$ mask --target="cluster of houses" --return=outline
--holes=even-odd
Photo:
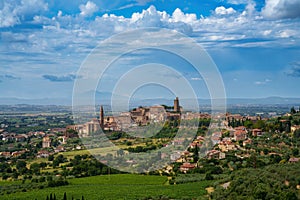
[[[26,134],[20,134],[4,132],[4,130],[0,135],[0,139],[4,142],[9,142],[8,147],[8,151],[4,151],[0,152],[0,156],[7,158],[11,158],[18,157],[30,151],[27,149],[25,149],[17,151],[9,151],[9,149],[15,149],[15,142],[23,142],[28,141],[35,146],[37,146],[37,143],[41,140],[42,144],[41,148],[38,148],[38,153],[35,155],[39,158],[40,157],[49,157],[51,154],[65,151],[64,143],[65,145],[68,138],[65,133],[66,133],[66,129],[64,128],[53,128],[46,133],[42,131],[29,132]],[[54,139],[58,141],[58,142],[59,143],[54,146],[53,147],[52,143]],[[56,136],[59,134],[61,135],[64,134],[63,136]],[[38,139],[36,140],[30,140],[34,138]]]
[[[240,148],[240,140],[243,147],[252,144],[252,140],[247,136],[251,135],[254,137],[258,137],[263,135],[264,133],[261,129],[257,129],[247,130],[245,126],[241,126],[233,128],[229,127],[226,130],[214,132],[210,138],[215,148],[206,152],[206,159],[226,159],[226,152],[232,151],[236,150]],[[197,163],[193,163],[192,157],[193,153],[186,151],[181,154],[177,154],[176,156],[173,156],[174,161],[182,163],[180,167],[180,171],[185,173],[188,171],[193,169],[197,167]],[[190,146],[192,149],[196,146],[200,147],[204,141],[203,137],[199,136]],[[300,158],[289,158],[289,162],[292,163],[299,162]],[[177,140],[173,141],[173,145],[182,145],[183,140]],[[291,132],[300,129],[299,125],[295,126],[292,126]],[[225,133],[227,137],[223,137]]]
[[[239,144],[241,140],[243,146],[245,147],[253,141],[247,136],[250,134],[253,136],[260,136],[264,134],[261,129],[252,129],[250,133],[244,126],[240,126],[233,128],[229,127],[225,130],[213,132],[210,139],[214,147],[213,149],[206,152],[206,159],[226,159],[226,152],[237,150],[237,149],[240,148]],[[180,171],[185,173],[188,171],[193,169],[197,167],[197,164],[193,162],[192,155],[194,154],[188,151],[185,151],[180,154],[175,154],[171,157],[174,161],[182,163],[180,167]],[[193,149],[197,146],[200,148],[206,138],[199,136],[188,146]],[[171,145],[182,145],[185,140],[174,140]]]

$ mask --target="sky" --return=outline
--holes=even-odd
[[[104,0],[100,1],[68,0],[1,0],[0,5],[0,98],[22,98],[26,99],[47,98],[72,98],[75,80],[85,78],[77,74],[84,62],[93,50],[104,41],[114,35],[143,28],[154,27],[175,30],[194,40],[205,49],[218,68],[223,81],[227,98],[257,98],[274,96],[285,97],[300,97],[300,0],[168,0]],[[194,75],[194,71],[186,69],[183,62],[183,66],[179,71],[189,80],[193,87],[197,88],[199,97],[208,98],[209,94],[201,91],[206,79]],[[168,88],[159,92],[158,88],[146,86],[145,90],[148,96],[143,98],[158,96],[165,92],[169,94]],[[134,64],[129,57],[136,57],[135,53],[126,55],[123,64],[118,63],[125,68]],[[112,68],[107,76],[114,80],[114,74],[121,71],[117,68]],[[180,63],[177,59],[166,64],[170,66]],[[156,62],[165,60],[156,54]],[[110,87],[105,87],[103,92],[112,92]],[[142,98],[143,93],[140,89],[136,94]],[[126,43],[119,42],[121,47],[126,47]]]

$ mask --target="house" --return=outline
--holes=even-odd
[[[193,149],[197,147],[195,146],[200,147],[202,146],[202,144],[200,144],[195,141],[191,143],[189,147]]]
[[[299,162],[300,158],[297,158],[293,157],[295,158],[290,158],[289,161],[289,163],[295,163]]]
[[[171,154],[170,157],[171,161],[175,161],[179,159],[181,156],[180,152],[175,152]]]
[[[238,126],[240,127],[235,127],[234,130],[237,131],[243,131],[247,132],[247,130],[245,126]]]
[[[252,132],[252,136],[256,137],[257,136],[261,136],[262,134],[262,130],[260,129],[253,129]]]
[[[66,132],[66,128],[53,128],[49,131],[52,133],[59,134],[64,134]]]
[[[212,135],[211,139],[213,144],[213,145],[217,144],[221,141],[222,133],[220,132],[214,132]]]
[[[218,144],[218,148],[223,152],[227,152],[229,151],[236,150],[235,144],[233,142],[225,140],[224,142],[224,140],[222,141]]]
[[[3,141],[7,141],[11,142],[15,139],[13,138],[17,135],[15,133],[11,133],[5,132],[6,133],[2,133],[1,136]]]
[[[234,137],[232,138],[236,141],[241,141],[246,139],[247,137],[247,132],[243,130],[237,130],[234,132]]]
[[[212,150],[207,153],[207,158],[210,159],[224,159],[225,157],[225,153],[222,152],[218,150]]]
[[[45,150],[40,150],[37,155],[37,158],[45,158],[49,157],[50,153],[49,151]]]
[[[184,151],[183,153],[182,151],[182,155],[186,157],[190,156],[191,155],[193,154],[188,151]]]
[[[196,166],[196,164],[190,163],[183,163],[180,167],[180,171],[185,173],[190,170],[194,169]]]
[[[300,125],[294,125],[292,126],[291,127],[291,131],[293,134],[296,130],[300,129]]]
[[[14,157],[18,157],[25,153],[27,151],[23,150],[21,151],[17,151],[11,153],[13,154],[10,154]]]
[[[47,134],[41,131],[37,131],[39,132],[35,132],[34,134],[36,137],[41,138],[45,136]]]
[[[184,140],[182,139],[177,139],[179,140],[174,140],[172,141],[172,145],[177,146],[182,146],[184,144]]]
[[[54,151],[55,151],[55,153],[61,152],[65,151],[65,148],[62,146],[57,146]]]
[[[7,158],[8,158],[12,155],[11,154],[10,152],[2,152],[1,151],[0,156]]]
[[[23,142],[27,139],[27,135],[23,134],[19,134],[21,135],[16,135],[14,138],[16,142]]]

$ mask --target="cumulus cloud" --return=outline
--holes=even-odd
[[[174,29],[183,33],[188,34],[192,32],[192,28],[191,26],[192,22],[196,21],[197,19],[196,15],[194,14],[185,14],[178,8],[173,12],[172,16],[171,16],[164,11],[157,11],[155,7],[156,6],[151,5],[148,9],[144,10],[140,13],[133,13],[131,18],[130,21],[129,27],[133,28],[142,27],[154,27],[167,28]],[[126,19],[122,19],[123,23],[125,21],[126,23]]]
[[[232,14],[236,12],[232,7],[226,9],[224,6],[219,6],[221,7],[217,7],[215,10],[215,13],[218,15],[225,15]]]
[[[97,6],[94,2],[90,1],[88,1],[85,5],[83,4],[80,5],[79,8],[81,12],[80,13],[81,16],[86,17],[92,16],[97,10],[98,12],[98,8]]]
[[[76,78],[76,76],[72,74],[70,74],[66,75],[59,76],[53,75],[43,75],[43,78],[48,80],[52,82],[71,82],[75,80]]]
[[[151,5],[147,10],[144,10],[140,13],[133,13],[131,19],[132,22],[138,25],[143,25],[144,23],[147,27],[147,25],[150,27],[156,27],[161,25],[163,23],[161,23],[164,19],[168,18],[168,14],[165,12],[157,12],[156,8],[155,7]]]
[[[43,13],[43,12],[48,10],[48,4],[42,0],[26,0],[28,1],[23,0],[19,1],[20,0],[14,0],[10,1],[4,1],[3,6],[0,10],[0,27],[6,27],[13,26],[27,20],[32,20],[35,15]]]
[[[262,10],[262,15],[267,18],[272,19],[277,19],[292,18],[296,18],[300,17],[300,1],[298,0],[266,0],[265,5],[265,6]]]
[[[177,10],[176,8],[172,15],[172,20],[175,22],[180,22],[191,23],[196,21],[197,19],[197,18],[196,14],[186,14],[182,12],[178,7]]]
[[[53,17],[48,17],[41,15],[35,15],[31,24],[39,25],[37,29],[32,29],[32,31],[4,32],[0,33],[0,42],[4,45],[0,45],[0,49],[4,50],[8,48],[17,52],[23,51],[37,54],[43,50],[47,50],[49,54],[55,55],[60,54],[61,58],[72,53],[77,57],[71,60],[73,61],[91,51],[97,44],[91,41],[99,41],[116,33],[137,28],[151,27],[168,28],[173,29],[193,37],[207,48],[219,48],[220,46],[245,47],[279,45],[281,46],[295,44],[300,40],[299,34],[300,30],[300,20],[294,20],[285,21],[275,20],[265,20],[259,17],[259,13],[255,12],[251,15],[232,8],[219,7],[215,9],[215,13],[210,16],[197,18],[196,14],[184,12],[178,8],[174,10],[172,14],[169,14],[165,11],[159,11],[153,5],[148,8],[139,12],[133,13],[131,17],[117,16],[113,14],[105,14],[101,16],[96,16],[95,19],[85,19],[79,15],[69,15],[60,10],[55,13]],[[83,9],[94,7],[92,2],[87,2],[82,8],[83,15],[88,16],[88,13],[94,13],[94,11],[89,12]],[[253,7],[249,6],[245,8],[245,12],[250,13]],[[248,1],[248,5],[253,5],[252,1]],[[8,5],[6,9],[11,9]],[[73,63],[68,64],[72,67]],[[22,18],[16,18],[17,21]]]

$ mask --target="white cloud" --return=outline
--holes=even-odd
[[[279,37],[284,38],[289,38],[293,36],[296,36],[297,34],[298,33],[293,30],[288,29],[286,30],[279,31],[279,34],[278,32]]]
[[[175,10],[172,15],[172,21],[176,22],[180,22],[191,23],[197,20],[197,18],[196,14],[185,14],[178,8],[176,9]]]
[[[85,17],[92,16],[97,10],[98,12],[98,8],[97,6],[94,2],[90,1],[88,1],[85,5],[83,4],[80,5],[79,8],[81,12],[80,13],[81,16]]]
[[[238,5],[241,4],[247,4],[248,2],[248,0],[227,0],[227,3],[232,4]]]
[[[203,79],[199,77],[192,77],[191,80],[194,81],[201,81]]]
[[[265,5],[266,6],[262,9],[262,13],[264,17],[271,19],[293,18],[297,18],[300,17],[300,1],[298,0],[266,0]]]
[[[136,0],[136,2],[140,5],[144,5],[148,3],[149,2],[154,1],[152,0]]]
[[[192,32],[192,28],[191,26],[193,21],[197,21],[197,18],[195,14],[185,14],[179,9],[175,9],[175,10],[171,16],[164,11],[157,11],[156,8],[152,5],[146,10],[144,10],[140,13],[133,13],[131,19],[129,19],[131,23],[129,24],[131,28],[144,27],[157,27],[174,29],[186,34],[188,34]]]
[[[221,7],[218,7],[215,9],[215,13],[218,15],[223,15],[234,14],[236,11],[231,7],[226,9],[224,6],[219,6]]]
[[[0,9],[0,27],[7,27],[12,26],[19,23],[19,19],[17,15],[13,13],[13,9],[12,5],[9,4],[5,2],[3,7],[1,11]]]
[[[279,20],[266,20],[259,18],[259,13],[255,12],[251,15],[245,15],[241,12],[229,8],[219,7],[215,12],[220,13],[198,19],[195,14],[188,14],[179,9],[175,9],[171,16],[166,11],[158,11],[154,6],[150,6],[148,9],[135,13],[130,17],[117,16],[113,14],[106,14],[87,20],[79,15],[67,15],[62,11],[58,11],[54,16],[49,18],[41,15],[36,15],[33,19],[32,24],[40,24],[44,29],[34,29],[30,32],[8,33],[2,33],[0,49],[8,48],[15,51],[39,52],[47,49],[54,54],[66,54],[76,51],[84,54],[97,45],[93,41],[99,41],[121,31],[132,30],[137,28],[150,27],[157,27],[174,29],[191,36],[207,48],[217,48],[226,46],[237,47],[249,47],[266,46],[270,47],[275,46],[290,46],[294,44],[299,44],[300,38],[300,20],[294,20],[285,21]],[[11,23],[7,23],[12,25],[18,23],[19,18],[12,18]],[[94,8],[88,2],[84,7]],[[84,11],[85,15],[95,12]],[[10,9],[9,5],[1,10]]]
[[[265,85],[270,82],[272,81],[270,79],[266,79],[263,81],[257,81],[253,83],[256,85]]]
[[[252,0],[248,0],[247,7],[246,5],[245,11],[243,11],[242,15],[249,15],[249,16],[253,15],[256,11],[255,6],[256,8],[256,3]]]
[[[43,13],[43,12],[48,10],[48,4],[42,0],[23,0],[19,1],[13,0],[11,1],[5,1],[1,10],[0,11],[0,27],[6,27],[13,26],[17,24],[19,24],[23,21],[32,20],[35,15]]]
[[[43,11],[44,11],[48,10],[48,4],[42,0],[21,0],[21,5],[15,8],[16,11],[15,12],[20,14],[24,16],[28,15],[32,16]]]

